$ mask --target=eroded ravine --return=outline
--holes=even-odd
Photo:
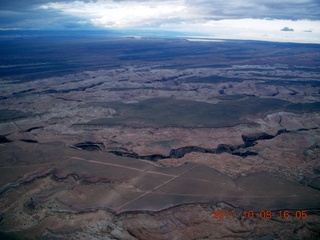
[[[228,153],[229,154],[239,156],[245,158],[248,156],[254,156],[259,154],[253,151],[247,150],[247,148],[252,147],[258,144],[258,141],[269,140],[274,138],[280,135],[285,133],[315,130],[320,128],[314,128],[308,129],[302,128],[304,129],[290,130],[284,129],[278,130],[276,134],[272,135],[265,133],[259,133],[248,135],[242,135],[242,139],[244,144],[233,146],[226,144],[220,144],[214,149],[198,147],[199,146],[188,146],[182,147],[175,149],[170,150],[168,155],[157,154],[145,155],[140,155],[132,151],[118,150],[107,151],[117,156],[129,157],[130,158],[148,160],[155,162],[162,159],[175,158],[182,158],[187,154],[193,152],[216,154]],[[89,142],[85,143],[80,143],[75,145],[74,147],[77,148],[90,151],[95,150],[101,150],[105,147],[101,146],[102,143],[96,143]]]

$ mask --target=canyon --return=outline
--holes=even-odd
[[[318,45],[282,44],[282,48],[276,44],[267,43],[227,41],[207,43],[182,40],[146,39],[121,39],[121,44],[134,49],[131,53],[125,52],[117,40],[83,43],[97,59],[97,69],[92,67],[94,60],[79,60],[77,71],[66,73],[63,67],[51,76],[40,68],[38,76],[23,67],[10,74],[7,68],[1,79],[0,104],[0,237],[19,239],[202,239],[264,238],[269,239],[317,239],[320,235],[320,128],[320,74],[317,62],[320,56]],[[234,211],[236,217],[228,219],[213,219],[213,210]],[[259,219],[259,211],[272,211],[272,220]],[[306,211],[308,216],[305,220],[296,218],[296,211]],[[244,216],[244,211],[254,211],[257,217],[251,219]],[[291,219],[280,218],[279,211],[289,211]],[[142,51],[142,46],[152,46],[153,51]],[[76,59],[69,59],[68,66],[76,63]],[[72,49],[76,52],[86,52],[86,49]],[[95,49],[102,49],[107,46],[101,55]],[[113,57],[105,54],[112,50]],[[46,60],[51,70],[50,60]]]

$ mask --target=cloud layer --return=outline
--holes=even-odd
[[[190,21],[194,22],[199,21],[234,19],[271,19],[294,20],[320,20],[318,9],[320,9],[320,1],[302,0],[284,0],[280,2],[273,0],[261,0],[257,1],[251,0],[217,0],[213,1],[209,0],[165,0],[161,1],[143,0],[121,0],[117,1],[99,0],[93,1],[57,1],[40,4],[40,8],[60,11],[61,13],[68,14],[75,16],[85,16],[90,17],[94,24],[103,25],[106,27],[130,27],[157,26],[163,23],[174,22],[176,23]],[[42,3],[42,0],[37,1]]]
[[[168,0],[159,1],[151,0],[54,0],[32,0],[28,1],[14,0],[7,1],[1,0],[0,13],[0,28],[59,29],[77,29],[108,28],[115,29],[131,28],[169,30],[179,30],[197,33],[209,34],[216,37],[259,39],[278,38],[284,38],[296,40],[319,39],[320,29],[320,15],[318,9],[320,9],[320,0],[261,0],[257,1],[253,0]]]

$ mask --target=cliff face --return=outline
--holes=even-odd
[[[235,212],[236,217],[242,213],[240,210],[223,203],[216,205],[204,205],[196,204],[180,206],[154,213],[147,212],[131,213],[126,213],[119,215],[115,215],[109,212],[100,210],[95,212],[77,213],[66,212],[54,213],[47,221],[51,226],[38,225],[37,230],[24,236],[36,239],[78,239],[82,238],[99,239],[111,239],[146,240],[151,238],[156,240],[169,239],[181,240],[186,239],[221,239],[225,238],[234,239],[245,239],[249,238],[258,239],[264,238],[299,239],[318,239],[320,234],[319,229],[315,223],[320,221],[319,213],[308,211],[308,219],[303,221],[291,218],[290,220],[275,218],[273,220],[251,219],[241,217],[233,219],[229,217],[228,219],[212,219],[212,211],[221,209]],[[19,236],[14,234],[2,234],[1,236]],[[287,213],[292,217],[296,212],[291,211]],[[279,215],[278,211],[273,211],[272,215]]]

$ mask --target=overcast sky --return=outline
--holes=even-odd
[[[68,29],[72,30],[97,29],[150,29],[192,32],[196,35],[206,34],[215,38],[248,39],[278,41],[303,42],[315,42],[320,43],[320,0],[164,0],[160,1],[150,0],[51,0],[0,0],[0,30],[11,29]]]

